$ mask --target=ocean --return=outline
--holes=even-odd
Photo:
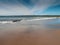
[[[53,26],[56,25],[60,24],[60,18],[56,17],[44,17],[36,16],[38,17],[34,16],[0,16],[0,24],[8,24],[6,25],[11,24],[9,25],[13,24],[17,25],[15,24],[24,25],[42,25],[46,27],[47,29],[47,27],[50,28],[60,28],[60,26]]]

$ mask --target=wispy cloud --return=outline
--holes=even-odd
[[[60,5],[60,0],[0,0],[0,15],[34,15],[32,14],[36,15],[39,14],[37,15],[45,14],[41,12],[43,12],[49,7],[55,5]]]

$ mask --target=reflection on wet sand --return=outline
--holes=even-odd
[[[27,25],[22,24],[22,22],[21,23],[17,23],[17,24],[0,24],[0,45],[60,45],[60,29],[58,28],[55,29],[55,28],[49,28],[46,26],[48,24],[49,25],[47,22],[49,22],[49,21],[46,20],[46,21],[23,22]],[[50,22],[51,22],[51,21]],[[47,23],[47,24],[46,24]],[[29,24],[29,25],[28,25]],[[46,24],[46,25],[45,24]]]

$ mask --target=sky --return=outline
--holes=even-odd
[[[0,0],[0,15],[60,15],[60,0]]]

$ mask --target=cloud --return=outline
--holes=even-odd
[[[0,15],[33,15],[34,14],[34,15],[41,15],[41,14],[45,14],[41,12],[44,12],[47,8],[55,5],[60,5],[60,0],[0,0]],[[45,13],[46,14],[46,13]]]

